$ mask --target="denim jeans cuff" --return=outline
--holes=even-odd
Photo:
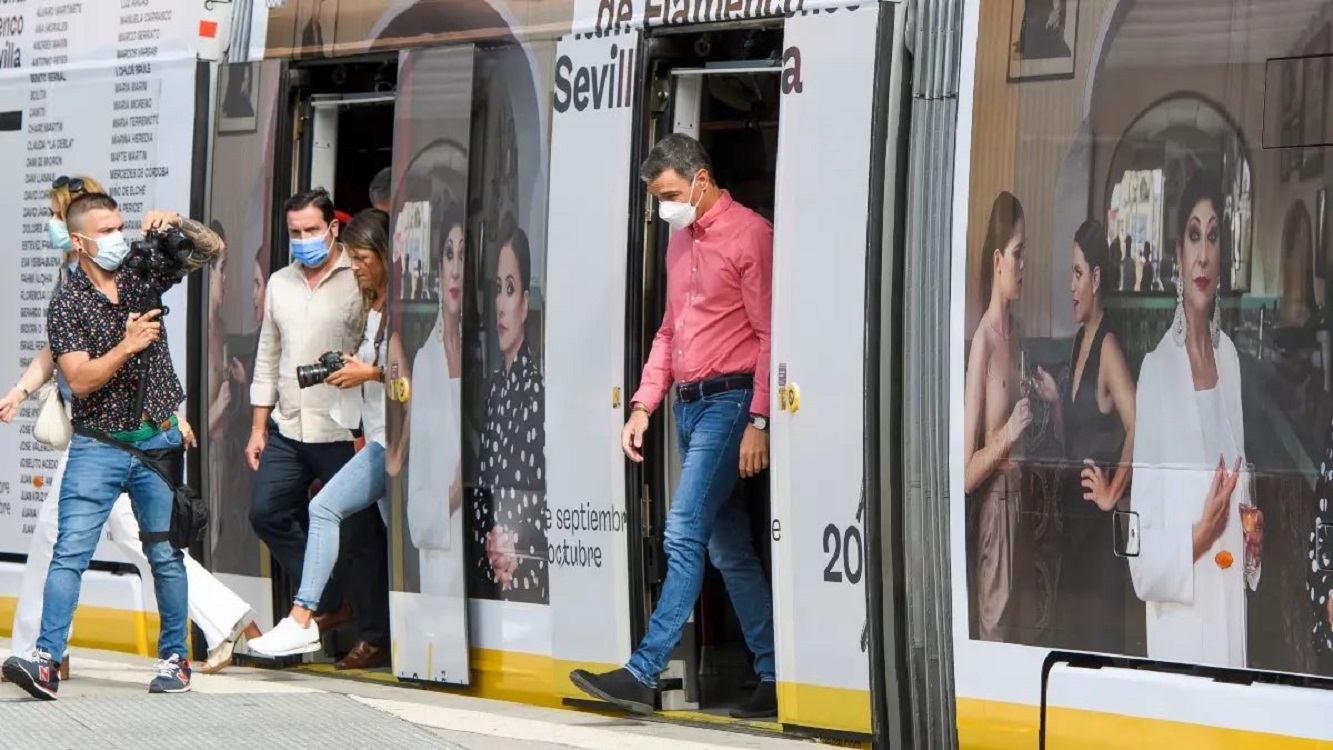
[[[293,601],[294,605],[306,609],[313,613],[317,611],[319,606],[318,601],[312,602],[308,600],[297,597]]]
[[[645,679],[641,674],[639,674],[631,664],[626,664],[625,669],[632,677],[642,684],[652,689],[656,689],[658,685],[656,680]]]

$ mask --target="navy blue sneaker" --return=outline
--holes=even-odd
[[[29,660],[13,655],[4,662],[2,670],[5,678],[38,700],[56,700],[60,679],[58,666],[45,651],[36,651]]]
[[[192,670],[189,661],[181,658],[177,655],[173,654],[170,659],[159,661],[157,665],[157,675],[150,684],[149,693],[182,693],[190,691]]]

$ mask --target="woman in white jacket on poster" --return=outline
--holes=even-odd
[[[187,554],[185,564],[188,582],[190,618],[204,633],[209,649],[207,661],[201,670],[205,673],[217,672],[231,664],[235,643],[253,626],[252,608]],[[20,584],[11,635],[11,652],[25,655],[33,650],[39,633],[45,583],[58,531],[58,500],[68,452],[62,452],[37,519]],[[85,192],[103,192],[103,187],[90,177],[61,177],[53,183],[50,192],[51,217],[48,223],[48,237],[52,248],[66,254],[64,261],[69,262],[72,245],[64,220],[64,213],[73,197]],[[32,361],[16,385],[0,399],[0,421],[10,423],[23,402],[55,374],[64,399],[68,402],[70,392],[62,377],[58,375],[49,349],[43,349]],[[128,495],[122,494],[113,507],[107,521],[110,538],[144,574],[150,571],[138,538],[139,530]],[[187,444],[195,443],[188,424],[182,418],[180,425]],[[61,284],[72,271],[68,265],[61,265]],[[67,679],[69,659],[61,664],[62,679]],[[155,219],[149,215],[144,221],[145,228]]]
[[[1138,385],[1131,508],[1138,517],[1138,554],[1128,559],[1135,592],[1145,602],[1148,658],[1238,668],[1246,666],[1246,591],[1259,583],[1262,519],[1250,500],[1250,472],[1244,465],[1245,438],[1239,361],[1233,341],[1220,329],[1219,295],[1225,262],[1221,246],[1224,233],[1222,198],[1215,184],[1197,175],[1184,188],[1178,213],[1180,288],[1173,326],[1143,362]]]
[[[440,310],[437,319],[403,376],[428,386],[413,389],[403,431],[408,438],[398,446],[406,453],[408,467],[406,502],[407,525],[411,540],[419,555],[420,594],[443,597],[457,604],[464,599],[463,525],[459,517],[462,494],[461,458],[462,448],[462,308],[464,296],[465,230],[460,207],[446,207],[442,221],[435,225],[444,230],[438,253]],[[403,459],[391,462],[390,473],[396,475]]]

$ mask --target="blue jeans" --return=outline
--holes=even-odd
[[[374,441],[368,443],[322,487],[309,506],[309,528],[299,589],[294,604],[312,611],[318,609],[321,596],[332,575],[339,554],[340,532],[343,519],[377,504],[386,527],[389,522],[386,489],[386,468],[384,447]]]
[[[721,572],[748,647],[756,659],[755,668],[761,681],[775,681],[775,668],[771,589],[751,539],[747,511],[732,494],[739,477],[739,446],[748,421],[753,391],[746,389],[720,393],[692,402],[677,401],[674,408],[683,463],[682,473],[666,521],[664,546],[667,560],[667,576],[643,640],[625,667],[641,683],[655,688],[658,677],[665,668],[699,596],[702,584],[705,548],[712,564]]]
[[[59,529],[45,586],[41,631],[36,645],[58,662],[63,660],[72,618],[80,596],[82,574],[87,568],[113,506],[123,491],[130,496],[133,512],[143,532],[168,532],[175,493],[157,473],[124,451],[81,435],[72,436],[59,499]],[[189,657],[187,642],[188,591],[183,552],[164,541],[143,544],[144,553],[151,567],[160,619],[158,646],[159,658]],[[132,445],[147,450],[181,446],[183,436],[174,428]]]
[[[327,485],[356,454],[352,440],[327,443],[308,443],[284,437],[271,419],[268,424],[268,441],[253,481],[249,519],[256,534],[266,544],[287,578],[297,587],[303,579],[304,557],[308,542],[310,497],[309,488],[316,479]],[[341,563],[335,566],[334,581],[328,584],[320,598],[321,614],[333,613],[349,602],[355,615],[358,639],[377,645],[389,645],[389,560],[386,528],[378,514],[368,508],[347,518],[342,525]]]

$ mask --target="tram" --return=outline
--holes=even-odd
[[[227,238],[227,256],[179,292],[168,330],[201,440],[187,471],[211,502],[214,523],[194,556],[254,606],[261,628],[271,627],[292,593],[249,526],[248,382],[269,274],[289,262],[281,202],[299,189],[324,186],[349,214],[372,205],[368,185],[387,167],[395,242],[389,325],[403,345],[389,417],[392,511],[388,529],[392,667],[359,675],[541,705],[600,710],[567,680],[570,670],[618,667],[644,631],[665,571],[660,532],[680,470],[668,408],[654,423],[641,467],[622,459],[619,432],[665,302],[665,229],[636,172],[649,147],[667,132],[692,133],[712,152],[719,184],[774,223],[771,470],[740,487],[773,585],[780,713],[774,722],[732,721],[724,708],[749,689],[750,659],[719,578],[713,572],[662,683],[662,718],[778,732],[834,744],[899,748],[1300,747],[1330,740],[1327,654],[1333,651],[1333,553],[1328,553],[1333,368],[1324,281],[1333,265],[1327,189],[1333,181],[1333,8],[1324,0],[901,0],[304,0],[77,3],[31,0],[0,21],[9,48],[0,57],[0,124],[10,220],[16,326],[0,331],[0,351],[37,352],[51,253],[37,220],[49,181],[68,172],[103,177],[132,225],[147,208],[171,208],[207,219]],[[539,430],[544,449],[528,467],[541,484],[514,514],[530,545],[520,586],[495,584],[474,505],[481,435],[490,428],[486,380],[518,346],[536,363],[541,410],[519,429]],[[149,654],[157,627],[151,584],[107,542],[86,577],[72,643]],[[7,629],[53,456],[31,441],[32,404],[0,437],[17,466],[0,489],[0,634]],[[498,249],[520,242],[528,252],[520,294],[496,293]],[[445,249],[464,255],[459,309],[446,313]],[[308,660],[265,666],[327,671],[344,644],[335,633]],[[1211,499],[1214,448],[1237,467],[1234,492]],[[450,361],[438,342],[445,321],[461,326],[462,362]],[[1204,507],[1215,508],[1215,535],[1193,538]]]

